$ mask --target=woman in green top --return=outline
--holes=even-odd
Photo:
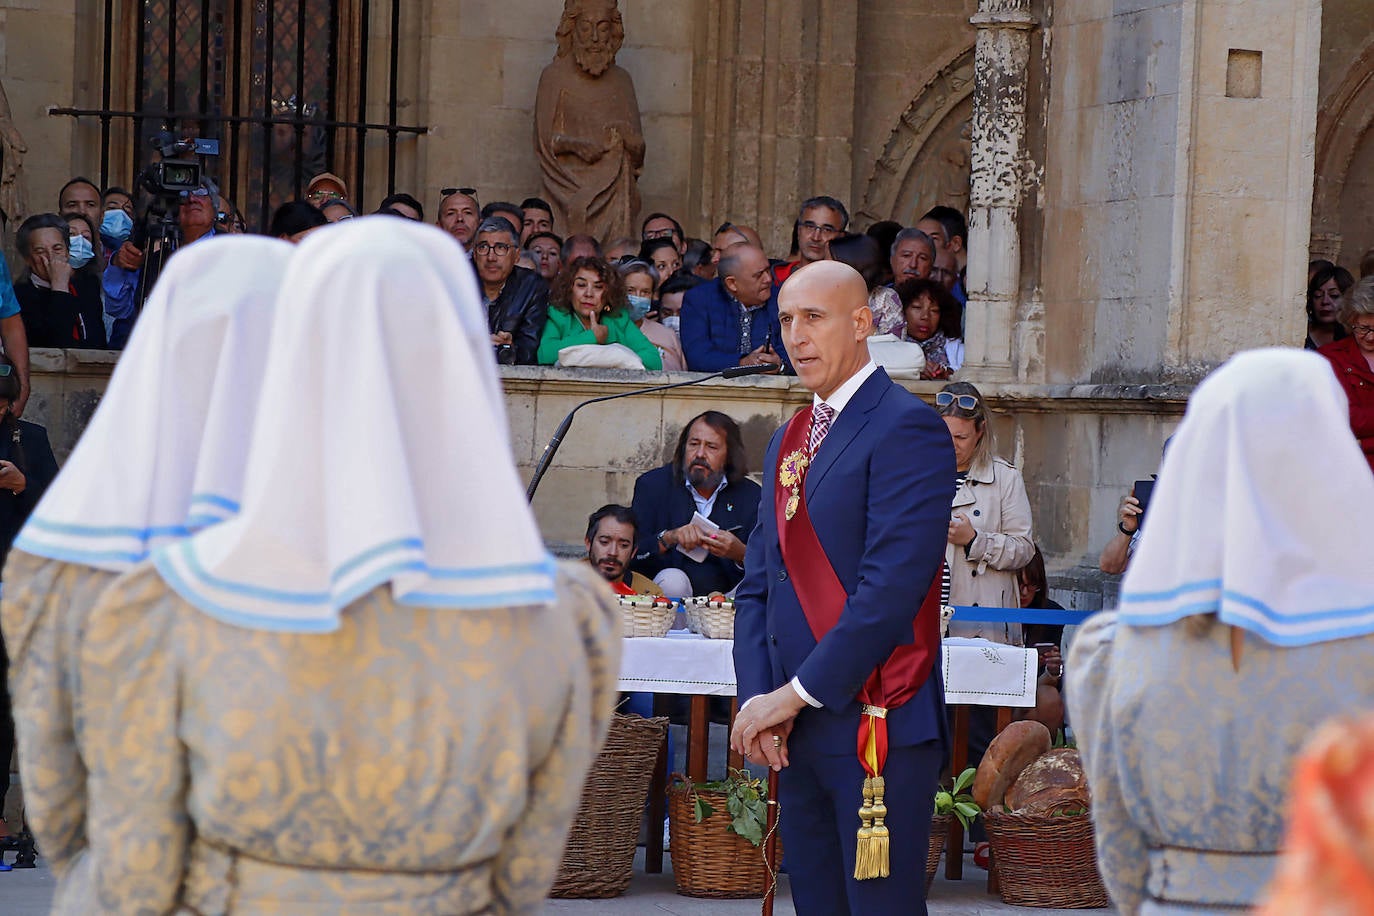
[[[626,300],[623,283],[617,271],[601,258],[580,257],[573,260],[555,279],[550,295],[548,315],[537,353],[538,364],[554,365],[562,348],[576,345],[620,343],[640,357],[645,369],[655,371],[662,370],[661,357],[657,349],[635,325],[625,308]]]

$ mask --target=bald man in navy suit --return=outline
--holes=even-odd
[[[741,708],[730,739],[736,751],[780,770],[780,825],[798,914],[925,913],[923,866],[938,775],[948,746],[940,671],[938,576],[943,560],[955,482],[955,460],[949,432],[934,410],[894,383],[869,358],[866,341],[871,323],[865,283],[857,271],[837,262],[823,260],[794,272],[779,292],[779,317],[786,350],[814,402],[774,436],[765,459],[762,504],[747,550],[744,579],[737,591],[734,656]],[[870,782],[885,798],[887,839],[882,877],[859,834],[864,793]]]

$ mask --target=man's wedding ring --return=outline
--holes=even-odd
[[[773,743],[775,748],[779,748],[781,746],[782,740],[780,736],[774,733],[773,738]]]

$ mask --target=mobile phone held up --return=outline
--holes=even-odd
[[[1156,483],[1156,479],[1142,479],[1134,482],[1132,492],[1132,496],[1137,500],[1141,513],[1138,521],[1143,522],[1152,494],[1153,489]]]

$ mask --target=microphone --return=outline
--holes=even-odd
[[[756,364],[729,367],[721,371],[690,380],[640,389],[592,398],[577,404],[563,419],[543,451],[527,489],[527,500],[532,502],[539,483],[549,467],[563,439],[570,429],[577,411],[591,404],[617,399],[701,384],[715,379],[728,379],[779,371],[781,367],[768,364]]]

